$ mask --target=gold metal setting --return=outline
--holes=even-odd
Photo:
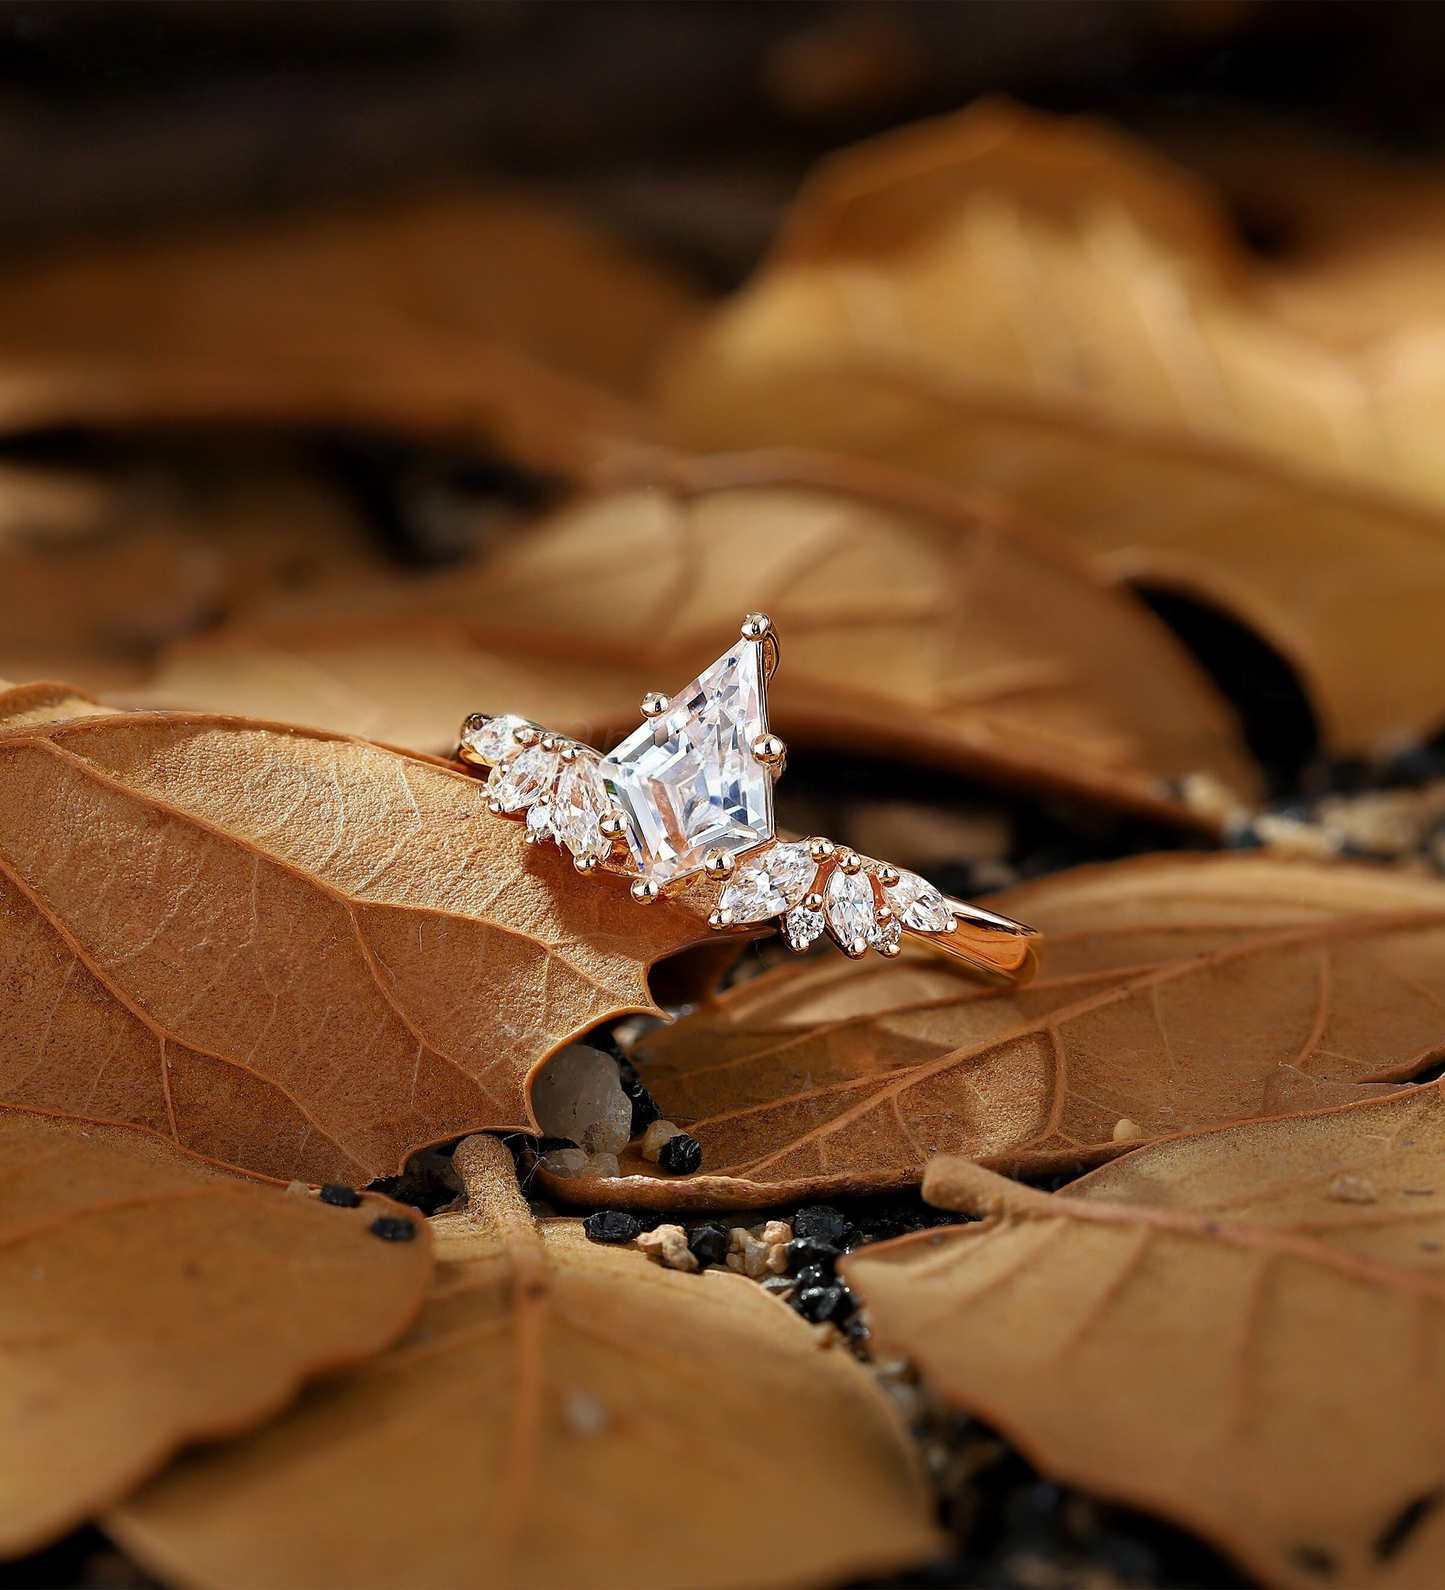
[[[945,895],[917,874],[868,857],[819,835],[801,841],[774,837],[769,814],[767,836],[744,851],[715,846],[673,877],[680,885],[700,875],[717,891],[706,921],[711,930],[756,936],[775,922],[792,950],[805,954],[826,935],[852,960],[872,950],[889,960],[900,955],[904,939],[929,947],[997,981],[1027,983],[1036,968],[1042,941],[1033,928]],[[527,841],[539,846],[551,842],[570,855],[578,874],[626,880],[633,900],[648,905],[668,892],[633,853],[638,843],[626,813],[597,799],[601,788],[622,801],[626,786],[603,778],[609,764],[587,745],[519,719],[475,713],[466,718],[455,759],[464,771],[488,778],[487,812],[525,824]],[[780,661],[777,638],[768,615],[753,612],[742,621],[741,638],[758,646],[759,681],[765,686]],[[783,771],[787,746],[768,731],[751,739],[747,749],[776,778]],[[640,704],[644,719],[656,719],[671,710],[671,698],[653,691]],[[732,776],[732,761],[713,762],[710,776]],[[549,754],[544,758],[522,756],[532,746]],[[767,731],[765,701],[755,722]],[[654,820],[638,807],[639,822]]]

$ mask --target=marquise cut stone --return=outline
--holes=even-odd
[[[514,730],[531,726],[526,719],[509,713],[489,718],[477,726],[464,728],[461,738],[487,762],[494,765],[518,753],[521,749],[514,738]]]
[[[791,843],[778,846],[755,859],[751,857],[740,863],[732,879],[719,898],[719,906],[732,912],[733,921],[740,924],[758,922],[785,912],[802,900],[817,867],[803,843]]]
[[[896,884],[887,891],[890,906],[900,915],[905,926],[917,932],[947,932],[952,917],[942,894],[938,889],[916,874],[904,871]]]
[[[868,941],[875,924],[875,903],[871,882],[866,873],[846,874],[839,868],[831,874],[825,892],[825,911],[828,925],[836,939],[845,947]]]
[[[610,800],[627,815],[633,864],[644,876],[661,883],[699,871],[712,848],[737,856],[774,837],[771,771],[752,754],[752,743],[767,731],[760,643],[742,640],[675,696],[667,712],[637,729],[602,762],[600,769]]]
[[[522,750],[509,760],[494,767],[486,785],[489,795],[500,802],[504,812],[518,812],[529,806],[549,788],[558,763],[556,753],[542,750],[540,746],[533,746]]]
[[[607,848],[602,840],[599,829],[600,820],[609,803],[595,760],[584,755],[562,766],[551,807],[551,830],[557,841],[579,860],[603,857]]]

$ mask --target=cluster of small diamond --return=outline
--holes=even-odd
[[[943,895],[923,878],[838,847],[825,839],[770,844],[742,854],[732,862],[712,920],[717,927],[753,924],[777,917],[792,948],[802,952],[826,932],[851,956],[863,955],[870,946],[885,956],[897,955],[903,929],[925,934],[951,933],[956,925]],[[490,770],[486,787],[491,811],[524,818],[529,841],[552,840],[571,854],[579,870],[589,871],[612,854],[612,843],[601,824],[618,816],[600,771],[603,759],[591,748],[552,734],[525,719],[509,715],[488,718],[478,715],[465,724],[461,739]]]
[[[754,923],[778,916],[791,947],[802,952],[826,931],[849,955],[858,956],[871,947],[886,957],[897,954],[903,928],[918,933],[946,933],[954,930],[954,919],[941,892],[921,877],[836,847],[828,840],[783,843],[741,858],[720,897],[718,913],[726,925]]]
[[[462,731],[462,742],[492,767],[486,787],[492,811],[525,816],[527,838],[536,843],[550,839],[569,852],[580,870],[589,870],[610,854],[611,844],[599,827],[611,804],[599,772],[601,757],[591,748],[549,733],[524,718],[507,715],[470,718]]]

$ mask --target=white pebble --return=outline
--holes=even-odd
[[[684,1228],[679,1225],[662,1225],[649,1232],[642,1233],[636,1239],[636,1244],[639,1249],[660,1260],[666,1267],[687,1272],[696,1272],[699,1267],[697,1258],[688,1247]]]
[[[657,1162],[663,1145],[673,1137],[681,1134],[684,1129],[667,1120],[659,1120],[650,1124],[643,1135],[641,1151],[643,1158],[651,1162]]]
[[[592,1153],[616,1153],[624,1147],[630,1137],[632,1106],[620,1083],[616,1063],[607,1055],[585,1044],[572,1044],[563,1049],[544,1066],[532,1084],[532,1106],[543,1136],[566,1138],[583,1145]]]
[[[555,1149],[542,1155],[539,1162],[542,1168],[552,1175],[561,1178],[570,1178],[584,1174],[590,1157],[582,1149]]]
[[[586,1168],[583,1174],[593,1177],[611,1178],[620,1176],[619,1158],[613,1153],[595,1153],[588,1159]]]
[[[761,1241],[770,1246],[777,1244],[785,1244],[792,1240],[793,1232],[791,1224],[786,1221],[774,1220],[766,1223],[759,1234]]]

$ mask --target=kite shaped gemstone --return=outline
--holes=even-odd
[[[637,872],[661,885],[700,870],[709,851],[714,849],[736,856],[774,837],[772,771],[754,755],[752,744],[767,731],[762,645],[743,639],[673,697],[667,712],[638,728],[604,760],[599,770],[612,800],[628,819],[628,840]]]

